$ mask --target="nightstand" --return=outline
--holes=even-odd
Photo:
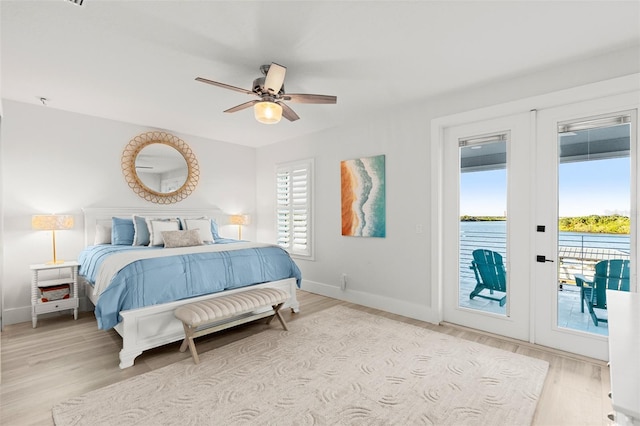
[[[32,310],[32,324],[34,329],[37,324],[37,315],[47,313],[73,309],[74,317],[77,321],[79,304],[78,293],[78,271],[79,263],[75,261],[67,261],[67,262],[56,264],[39,264],[29,265],[32,272],[31,292]],[[69,288],[69,294],[68,298],[61,298],[56,300],[44,301],[41,291],[67,285]],[[56,273],[57,277],[50,277]]]

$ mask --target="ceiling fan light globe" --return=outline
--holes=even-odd
[[[257,121],[264,124],[273,124],[277,123],[281,120],[282,114],[282,107],[278,104],[273,102],[263,101],[264,102],[259,102],[254,105],[254,114]]]

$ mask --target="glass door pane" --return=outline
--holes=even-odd
[[[501,315],[507,315],[508,298],[507,293],[507,165],[507,133],[459,140],[460,172],[459,204],[460,208],[459,249],[459,260],[460,270],[459,277],[458,306]]]
[[[608,335],[606,302],[600,289],[604,286],[629,291],[631,179],[630,136],[630,116],[624,115],[562,123],[558,127],[558,250],[557,323],[558,327],[603,335]],[[618,278],[605,278],[618,273]]]

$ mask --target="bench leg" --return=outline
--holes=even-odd
[[[184,322],[183,324],[183,328],[185,332],[185,338],[182,343],[179,350],[181,352],[185,352],[188,346],[189,327]]]
[[[185,338],[182,343],[180,347],[180,352],[185,352],[188,345],[195,364],[199,364],[199,357],[195,346],[193,334],[195,330],[188,326],[187,324],[183,323],[183,327],[185,332]]]
[[[267,326],[273,319],[273,318],[277,317],[283,328],[287,331],[288,331],[288,329],[285,321],[280,312],[280,308],[282,307],[284,303],[281,303],[281,304],[273,306],[272,307],[274,311],[274,315],[270,317],[267,321]]]

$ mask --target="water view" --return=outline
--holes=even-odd
[[[489,248],[499,252],[506,257],[506,221],[462,221],[460,224],[461,250],[467,249],[472,251],[477,248]],[[564,247],[575,247],[597,249],[605,249],[616,250],[617,253],[628,257],[630,253],[630,236],[625,234],[582,233],[576,232],[559,232],[559,246]]]

